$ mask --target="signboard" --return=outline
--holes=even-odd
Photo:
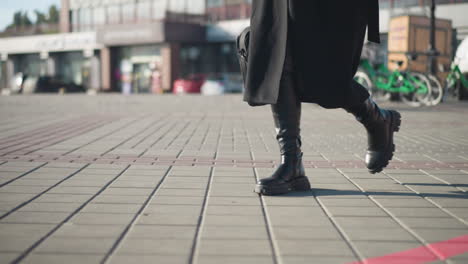
[[[8,54],[31,53],[67,51],[73,51],[87,49],[99,49],[103,46],[96,42],[96,32],[81,32],[77,33],[54,34],[22,37],[0,38],[0,50],[4,53]]]

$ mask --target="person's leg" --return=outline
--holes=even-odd
[[[279,144],[281,156],[281,163],[271,177],[260,179],[255,188],[255,192],[260,194],[271,195],[285,193],[292,190],[310,190],[310,185],[305,173],[302,161],[300,130],[301,104],[296,94],[293,75],[294,75],[292,58],[289,50],[286,56],[281,79],[277,103],[271,105],[272,112],[277,135],[276,137]]]
[[[352,113],[361,124],[363,124],[367,131],[368,139],[368,147],[365,159],[366,165],[370,173],[374,173],[381,172],[386,167],[393,156],[395,149],[393,134],[398,131],[401,123],[401,116],[399,112],[392,110],[380,109],[376,103],[368,96],[364,95],[368,92],[358,83],[353,80],[353,94],[357,95],[343,108],[348,112]]]

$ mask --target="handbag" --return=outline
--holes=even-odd
[[[236,41],[237,55],[239,61],[240,67],[240,71],[245,85],[246,80],[246,76],[248,59],[249,53],[248,55],[249,47],[250,27],[247,27],[241,32]]]

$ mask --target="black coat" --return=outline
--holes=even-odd
[[[369,41],[379,42],[378,27],[378,0],[253,0],[252,8],[248,64],[245,85],[244,100],[253,106],[276,103],[279,89],[279,85],[285,54],[287,39],[291,41],[298,95],[301,101],[315,103],[327,108],[336,108],[345,106],[353,97],[360,96],[353,89],[354,85],[352,79],[357,68],[364,40],[366,26],[369,25]]]

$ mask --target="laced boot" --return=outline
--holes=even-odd
[[[362,104],[345,110],[354,115],[359,122],[363,124],[367,131],[368,139],[368,147],[365,159],[366,166],[371,174],[381,172],[386,167],[393,156],[395,149],[393,138],[394,132],[398,132],[401,124],[401,117],[400,113],[394,110],[390,110],[380,109],[375,102],[369,98]]]

